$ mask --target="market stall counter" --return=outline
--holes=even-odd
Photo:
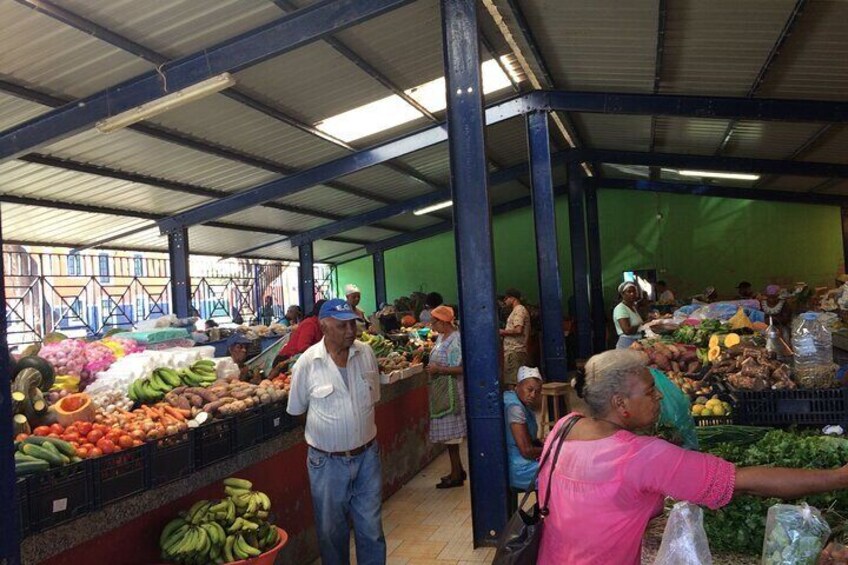
[[[224,478],[236,475],[251,481],[271,498],[276,514],[276,524],[287,532],[289,540],[278,557],[282,563],[309,563],[318,556],[306,461],[307,446],[304,441],[302,425],[293,429],[261,442],[246,442],[241,449],[233,439],[230,444],[231,453],[169,483],[156,487],[155,471],[148,470],[151,488],[102,505],[99,509],[25,538],[21,547],[23,563],[45,563],[51,565],[85,563],[151,564],[160,562],[159,535],[166,523],[197,500],[218,498]],[[388,498],[438,454],[438,449],[427,441],[429,419],[426,375],[420,373],[381,387],[381,399],[376,409],[376,418],[383,470],[383,497]],[[61,507],[62,500],[53,501],[53,508]]]

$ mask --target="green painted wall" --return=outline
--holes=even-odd
[[[834,276],[843,272],[840,210],[836,207],[777,203],[615,190],[601,190],[599,200],[604,288],[608,306],[615,297],[615,290],[625,270],[654,268],[681,297],[696,294],[708,285],[716,286],[721,297],[732,297],[737,282],[747,278],[757,289],[768,283],[790,284],[800,280],[816,285],[832,283]],[[387,293],[390,300],[417,290],[441,292],[449,304],[457,301],[455,250],[452,233],[445,233],[386,253]],[[527,208],[495,217],[493,224],[497,290],[501,291],[510,286],[520,288],[533,303],[538,299],[535,244],[531,211]],[[373,277],[370,257],[338,266],[339,285],[354,281],[363,289],[363,304],[373,305]],[[561,198],[557,203],[560,261],[563,281],[563,301],[567,300],[572,291],[570,252],[568,237],[567,201]]]
[[[376,310],[376,304],[372,258],[369,256],[358,260],[340,265],[336,271],[336,279],[337,283],[336,296],[344,298],[344,287],[348,284],[355,284],[360,288],[361,294],[360,308],[364,312],[369,315]],[[389,270],[386,275],[389,276]]]

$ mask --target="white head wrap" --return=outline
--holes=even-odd
[[[543,380],[540,372],[538,368],[523,366],[521,366],[518,371],[517,376],[517,382],[521,382],[526,379],[533,378],[539,379],[540,381]]]
[[[345,293],[345,297],[355,293],[359,293],[361,292],[358,286],[354,284],[347,284],[344,289]]]

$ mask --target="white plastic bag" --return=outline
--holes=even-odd
[[[674,505],[667,521],[662,540],[654,565],[712,565],[712,559],[706,534],[703,525],[703,511],[699,506],[686,502],[679,502]]]
[[[799,506],[779,504],[770,507],[768,511],[761,565],[815,565],[831,533],[830,528],[817,509],[804,503]]]

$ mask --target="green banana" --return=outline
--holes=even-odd
[[[233,548],[235,540],[235,536],[229,534],[226,538],[224,546],[224,558],[226,562],[231,562],[236,560],[236,557],[233,552]]]
[[[234,533],[242,529],[242,527],[245,521],[243,517],[237,517],[233,523],[228,529],[228,533]]]
[[[223,480],[224,485],[232,488],[241,490],[250,491],[253,487],[252,482],[248,480],[235,477],[228,477]]]
[[[264,492],[256,491],[255,494],[259,501],[260,507],[265,511],[269,511],[271,506],[271,502],[269,497]]]
[[[168,393],[173,388],[168,384],[162,380],[158,373],[154,371],[150,378],[148,380],[152,389],[163,394]]]
[[[208,522],[201,525],[200,527],[205,531],[208,538],[212,545],[214,546],[218,544],[218,530],[213,526],[214,522]]]
[[[258,549],[248,544],[244,537],[239,534],[236,539],[236,547],[241,551],[249,556],[254,557],[260,555],[261,553]]]
[[[181,381],[177,373],[171,369],[162,367],[164,368],[159,368],[154,371],[154,374],[158,375],[161,380],[169,385],[171,389],[175,388],[181,385]]]
[[[170,521],[164,528],[160,536],[160,547],[164,547],[165,543],[175,531],[186,524],[185,520],[179,517]]]
[[[249,495],[250,491],[245,489],[228,486],[225,486],[224,490],[226,494],[234,499],[238,497],[242,497],[244,495]]]

